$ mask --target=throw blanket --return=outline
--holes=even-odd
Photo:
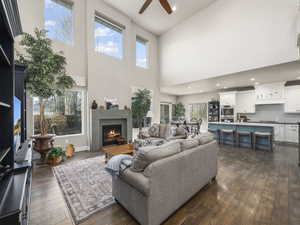
[[[120,172],[121,172],[130,167],[132,163],[132,156],[123,154],[112,157],[110,160],[109,160],[105,168],[112,176],[119,176]]]

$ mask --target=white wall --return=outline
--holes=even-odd
[[[219,100],[219,93],[217,92],[209,92],[211,93],[207,93],[199,94],[189,95],[179,96],[177,100],[178,104],[179,102],[185,105],[197,103],[208,103],[210,101],[215,100]]]
[[[177,96],[173,95],[172,95],[161,93],[160,96],[160,102],[163,103],[169,103],[176,104],[177,102]]]
[[[89,146],[89,123],[90,107],[92,100],[96,99],[99,105],[104,105],[104,97],[117,98],[121,110],[126,105],[131,107],[132,87],[138,87],[150,89],[154,92],[153,101],[153,105],[154,121],[159,121],[160,116],[159,104],[160,100],[158,62],[157,37],[137,26],[126,16],[105,4],[102,0],[73,0],[74,4],[73,8],[74,24],[74,45],[71,46],[63,44],[57,41],[53,41],[53,45],[56,50],[62,50],[67,60],[67,72],[77,80],[86,80],[87,100],[85,114],[83,118],[84,128],[84,135],[57,138],[56,144],[64,144],[67,139],[78,147]],[[124,59],[120,60],[94,51],[94,16],[96,11],[105,15],[126,26],[124,33]],[[32,33],[35,27],[44,28],[44,0],[27,0],[25,1],[19,1],[19,6],[23,28],[25,32]],[[137,34],[141,36],[149,41],[149,69],[136,68],[135,51],[135,39]],[[28,115],[28,136],[32,135],[33,128],[32,107],[30,98],[27,105]]]
[[[262,67],[296,60],[298,56],[296,45],[297,23],[297,15],[299,6],[298,0],[218,0],[207,8],[199,12],[160,37],[160,54],[161,76],[161,85],[170,85],[188,82]]]

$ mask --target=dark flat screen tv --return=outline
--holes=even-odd
[[[14,150],[17,152],[21,144],[21,133],[22,127],[21,129],[22,123],[22,118],[21,105],[21,101],[16,97],[14,97],[14,132],[13,130],[14,136]]]

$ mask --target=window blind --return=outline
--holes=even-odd
[[[125,26],[118,23],[114,21],[103,15],[99,15],[98,12],[95,17],[95,21],[98,23],[103,24],[103,25],[108,27],[120,33],[122,33],[122,32],[125,28]]]

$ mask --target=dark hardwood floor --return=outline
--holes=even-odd
[[[197,194],[164,223],[164,225],[300,225],[300,171],[297,165],[297,149],[294,147],[280,146],[276,146],[274,153],[227,147],[221,147],[219,155],[219,170],[216,182],[208,185]],[[59,187],[53,174],[51,168],[47,167],[34,168],[33,177],[31,212],[31,225],[72,225],[69,213]],[[116,204],[111,207],[94,215],[81,225],[133,225],[137,224],[125,210]],[[97,156],[100,153],[93,153],[83,152],[77,154],[71,161]]]

